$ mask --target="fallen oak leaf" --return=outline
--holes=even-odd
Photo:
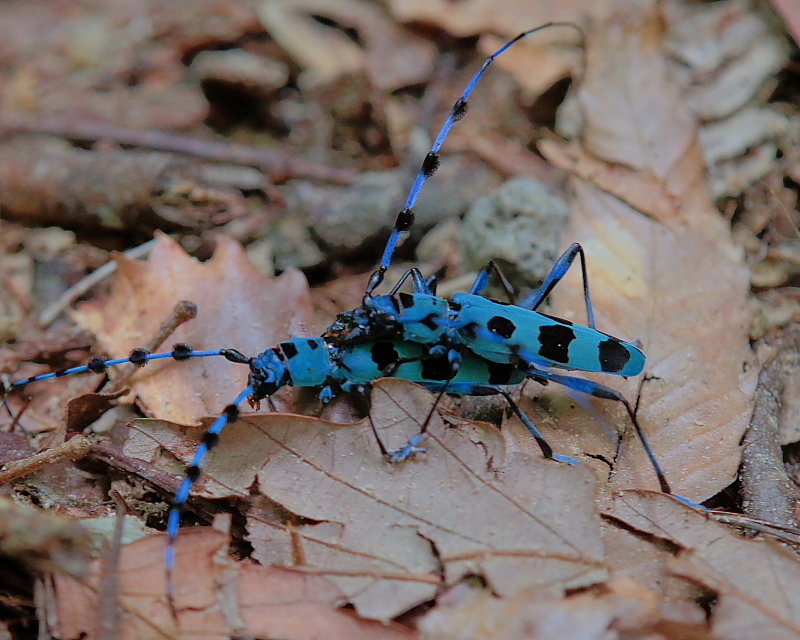
[[[109,300],[82,304],[71,316],[82,326],[95,332],[107,353],[116,358],[127,356],[132,349],[146,343],[179,300],[190,300],[198,306],[198,317],[178,328],[173,335],[172,342],[185,342],[197,349],[231,348],[253,356],[289,337],[313,332],[313,314],[307,284],[300,271],[288,270],[280,277],[268,278],[255,269],[239,244],[222,236],[212,260],[202,264],[189,257],[177,243],[164,234],[158,234],[155,246],[147,261],[135,261],[123,256],[117,257],[120,265]],[[218,413],[246,386],[249,370],[244,366],[230,363],[221,358],[201,358],[179,363],[171,361],[151,362],[132,379],[132,387],[149,414],[177,423],[194,425],[200,417]]]

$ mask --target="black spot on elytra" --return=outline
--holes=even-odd
[[[370,352],[372,360],[380,371],[383,371],[389,367],[396,364],[400,358],[399,354],[394,346],[391,342],[380,341],[373,344]]]
[[[366,314],[364,319],[359,321],[361,325],[376,321],[383,321],[385,323],[394,319],[392,318],[386,318],[386,312],[380,312],[376,310],[372,310],[370,313]],[[400,311],[400,306],[398,300],[392,296],[386,296],[391,302],[392,308],[395,315],[399,315]]]
[[[416,301],[414,295],[404,292],[398,294],[400,305],[405,309],[409,309],[414,306]]]
[[[437,315],[432,313],[419,321],[422,325],[431,330],[435,330],[439,328],[439,323],[436,321]]]
[[[298,350],[295,344],[291,342],[283,342],[280,346],[287,359],[291,359],[295,358],[298,354]]]
[[[319,346],[319,342],[315,339],[308,339],[307,342],[308,347],[312,350],[316,350]]]
[[[469,323],[465,325],[460,330],[468,336],[468,337],[473,339],[477,337],[477,333],[478,323]]]
[[[515,370],[515,367],[509,363],[500,363],[489,361],[486,362],[489,374],[489,384],[496,385],[508,385]]]
[[[505,339],[507,339],[511,337],[516,329],[516,326],[513,322],[502,316],[493,316],[486,325],[488,329]]]
[[[598,357],[602,371],[610,373],[616,373],[622,370],[631,358],[630,353],[617,339],[609,338],[598,344]]]
[[[559,324],[541,326],[539,335],[540,347],[538,351],[538,355],[551,361],[566,364],[569,360],[569,345],[576,338],[573,330],[567,326]]]

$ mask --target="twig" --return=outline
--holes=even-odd
[[[56,301],[45,309],[40,315],[38,321],[41,328],[47,328],[64,309],[99,282],[113,274],[117,270],[118,264],[115,260],[111,260],[87,276],[64,292]],[[145,257],[151,251],[155,241],[151,240],[124,252],[127,257],[134,259]]]
[[[73,140],[111,140],[119,144],[172,152],[209,160],[256,167],[269,173],[272,182],[282,182],[290,178],[307,178],[342,185],[350,185],[357,176],[357,172],[294,158],[284,152],[235,144],[217,140],[207,140],[183,135],[152,130],[143,131],[85,119],[76,119],[43,118],[35,121],[17,117],[6,116],[0,119],[0,130],[15,133],[33,133],[54,135]]]
[[[47,467],[63,459],[72,460],[79,460],[88,454],[92,445],[91,441],[86,437],[81,435],[76,435],[68,441],[24,459],[6,463],[0,471],[0,485],[6,484]]]
[[[738,527],[754,530],[782,541],[796,545],[800,545],[800,529],[793,527],[788,527],[742,514],[733,513],[714,510],[710,510],[708,513],[711,518],[721,523]]]
[[[177,491],[182,477],[162,470],[150,463],[126,456],[119,446],[107,440],[100,440],[92,449],[89,455],[90,459],[102,462],[113,469],[136,475],[144,481],[157,488],[166,495],[172,495]]]
[[[112,489],[109,494],[116,504],[116,516],[112,539],[102,559],[100,579],[98,587],[98,640],[115,640],[120,636],[119,632],[121,620],[119,605],[121,546],[127,506],[121,495]]]
[[[156,351],[170,335],[181,325],[197,316],[197,307],[193,302],[184,300],[177,303],[169,317],[162,323],[145,347],[149,351]]]

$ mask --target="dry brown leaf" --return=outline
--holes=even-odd
[[[592,156],[580,144],[560,142],[553,140],[542,140],[537,146],[550,163],[583,179],[620,198],[636,210],[647,215],[672,228],[677,228],[683,217],[681,202],[664,189],[661,180],[647,170],[642,171],[617,163],[610,163]],[[699,154],[699,147],[694,146],[693,153]]]
[[[313,289],[311,295],[315,310],[319,313],[324,315],[325,322],[342,312],[356,308],[362,303],[369,277],[368,273],[350,276],[340,276],[335,280]]]
[[[583,121],[581,145],[559,145],[553,142],[544,143],[540,148],[548,160],[614,194],[641,212],[673,227],[696,209],[708,209],[711,204],[704,178],[704,160],[697,136],[697,125],[687,106],[676,78],[665,58],[663,24],[653,4],[648,10],[631,3],[620,4],[606,22],[593,27],[587,36],[587,68],[577,96]]]
[[[554,27],[527,38],[517,47],[507,50],[497,61],[497,65],[513,76],[530,99],[539,95],[558,81],[566,77],[580,74],[584,63],[581,36],[576,30],[565,27]],[[530,21],[526,11],[525,22],[520,18],[518,23],[502,36],[495,35],[491,32],[487,33],[485,27],[478,33],[486,33],[479,39],[478,50],[486,56],[493,54],[511,38],[518,35],[520,28],[531,29],[548,21],[538,22]],[[559,11],[551,11],[560,14],[564,3],[549,5],[543,4],[538,6],[553,8],[558,7]],[[553,17],[552,21],[561,21],[560,17]],[[563,12],[573,14],[568,8]]]
[[[386,624],[357,617],[352,611],[336,608],[337,604],[347,601],[342,594],[330,581],[323,577],[305,574],[287,569],[259,566],[252,563],[243,563],[239,584],[239,599],[241,617],[248,634],[258,637],[292,640],[314,640],[318,638],[329,640],[408,640],[416,638],[417,634],[398,624]]]
[[[638,417],[675,491],[696,500],[705,500],[734,481],[740,458],[739,441],[749,421],[755,373],[748,344],[749,310],[746,304],[748,279],[721,219],[704,229],[683,227],[676,234],[640,215],[616,199],[577,181],[570,238],[583,244],[589,258],[591,283],[599,328],[619,337],[642,340],[648,361],[644,374],[651,379],[612,383],[630,399],[640,394]],[[622,410],[611,413],[612,424],[627,426],[628,437],[624,442],[612,488],[635,487],[657,487],[652,469]],[[571,432],[576,450],[614,460],[616,444],[613,438],[600,437],[601,428],[585,429],[586,411],[577,410],[572,417],[562,416],[558,423]],[[583,307],[579,288],[567,286],[556,291],[556,308],[575,310]]]
[[[262,494],[305,521],[290,526],[254,509],[248,523],[255,556],[261,563],[291,565],[302,559],[303,569],[330,578],[365,617],[387,620],[435,595],[442,583],[451,584],[467,573],[483,575],[495,592],[505,596],[535,584],[559,594],[563,588],[585,586],[604,577],[598,520],[594,512],[594,488],[590,471],[547,460],[509,433],[504,436],[491,426],[447,417],[445,423],[435,416],[425,445],[428,453],[406,463],[390,465],[382,458],[366,421],[353,425],[338,425],[310,417],[273,414],[252,414],[227,428],[220,446],[210,455],[205,479],[199,482],[195,493],[208,496],[245,495],[255,478]],[[417,431],[433,400],[433,395],[405,381],[386,379],[374,385],[372,416],[388,447],[398,447]],[[174,428],[149,420],[148,436],[185,460],[194,447],[176,443]]]
[[[594,3],[586,0],[574,0],[556,3],[496,2],[492,0],[460,0],[456,11],[448,0],[391,0],[390,7],[394,17],[405,22],[422,22],[436,25],[459,37],[480,35],[479,50],[486,55],[493,53],[503,44],[523,31],[546,23],[564,21],[581,25]],[[511,73],[519,83],[530,94],[537,95],[560,79],[569,75],[582,66],[582,54],[577,45],[579,37],[575,30],[567,28],[555,28],[546,30],[519,43],[496,61],[497,66]]]
[[[604,519],[602,530],[607,563],[613,568],[610,580],[629,579],[644,588],[656,593],[660,602],[679,603],[686,608],[694,608],[694,616],[704,617],[700,603],[704,594],[697,586],[695,582],[674,574],[670,571],[669,562],[673,559],[672,548],[647,537],[610,519]]]
[[[795,554],[773,541],[740,537],[726,527],[709,520],[706,515],[681,505],[663,495],[636,491],[625,491],[615,500],[609,515],[638,531],[667,540],[681,549],[670,566],[674,573],[692,579],[716,592],[718,599],[712,610],[712,631],[721,638],[741,640],[754,638],[785,639],[800,637],[800,611],[795,594],[800,590],[800,562]]]
[[[72,316],[80,325],[94,331],[109,354],[114,357],[126,357],[132,348],[145,345],[179,300],[190,300],[198,306],[198,316],[176,330],[162,350],[177,342],[185,342],[198,349],[234,348],[251,357],[291,336],[315,333],[310,298],[305,279],[300,271],[290,270],[279,277],[270,279],[256,271],[238,244],[223,236],[213,258],[204,264],[190,258],[173,240],[162,234],[148,260],[143,263],[119,256],[119,268],[110,299],[104,302],[83,304]],[[134,377],[132,385],[148,412],[161,418],[185,425],[194,425],[200,417],[218,413],[246,386],[248,367],[225,362],[222,358],[202,358],[183,363],[169,361],[151,362]]]
[[[270,0],[260,2],[257,9],[262,25],[293,57],[305,70],[300,81],[302,86],[311,87],[328,84],[350,74],[366,73],[373,87],[390,91],[420,82],[429,77],[436,55],[436,49],[428,40],[412,35],[396,26],[377,5],[360,0]],[[357,29],[363,49],[343,32],[322,25],[318,20],[321,15],[345,27]]]
[[[671,200],[675,207],[686,210],[708,209],[711,205],[703,178],[703,157],[698,145],[696,122],[683,100],[678,82],[665,61],[663,24],[655,3],[644,8],[634,3],[626,4],[620,3],[607,23],[595,26],[587,37],[587,68],[578,95],[585,119],[584,138],[587,152],[612,164],[621,164],[641,172],[643,177],[654,181],[653,186],[660,190],[653,195]]]
[[[594,155],[642,172],[643,176],[659,176],[652,194],[660,203],[646,212],[654,215],[667,199],[680,206],[682,222],[669,229],[623,203],[626,194],[608,194],[609,184],[573,179],[573,216],[566,237],[585,246],[598,329],[631,340],[641,340],[648,360],[644,379],[612,384],[632,400],[640,393],[638,416],[675,491],[696,500],[705,500],[735,480],[740,457],[739,442],[752,412],[751,397],[756,377],[748,342],[749,312],[746,302],[749,282],[740,251],[733,246],[727,226],[713,207],[704,182],[702,157],[696,155],[696,126],[660,62],[658,16],[653,10],[636,15],[630,8],[622,24],[603,29],[624,38],[624,55],[601,39],[590,40],[590,67],[606,68],[601,81],[588,79],[582,103],[591,107],[583,144]],[[613,425],[629,426],[610,489],[630,487],[657,487],[652,469],[622,412],[603,412]],[[558,420],[573,449],[614,461],[616,445],[615,438],[601,435],[599,428],[585,429],[585,411]],[[579,281],[557,287],[553,301],[557,314],[584,322],[582,296]]]

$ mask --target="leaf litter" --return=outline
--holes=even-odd
[[[365,640],[377,637],[396,640],[414,637],[408,629],[398,624],[388,625],[356,617],[346,610],[330,606],[345,601],[343,594],[325,578],[276,567],[263,567],[247,560],[234,566],[225,556],[229,537],[218,531],[197,528],[188,531],[178,543],[176,554],[178,563],[192,566],[194,571],[176,575],[177,585],[191,605],[179,611],[177,625],[166,606],[162,564],[165,541],[164,536],[153,536],[124,546],[120,576],[120,607],[124,621],[122,637],[161,640],[179,638],[228,638],[245,630],[250,636],[295,639],[325,637],[334,640]],[[56,576],[56,588],[59,595],[59,632],[64,637],[96,636],[94,624],[98,599],[99,561],[91,566],[92,576],[82,582],[63,574]]]
[[[267,496],[298,516],[324,522],[324,526],[293,527],[293,532],[303,537],[304,558],[319,567],[334,566],[331,577],[351,598],[357,609],[368,617],[391,618],[412,605],[430,599],[441,585],[380,577],[385,573],[417,574],[441,571],[441,584],[449,584],[472,572],[483,576],[497,593],[505,596],[533,584],[546,588],[552,585],[586,586],[604,575],[600,547],[595,542],[599,523],[592,510],[593,484],[589,475],[520,450],[493,428],[476,423],[442,425],[434,419],[432,434],[426,441],[427,454],[417,462],[389,468],[375,452],[374,438],[368,429],[342,431],[332,440],[287,429],[281,439],[298,438],[298,446],[288,445],[259,472],[259,486]],[[397,445],[415,433],[433,401],[428,393],[398,380],[385,380],[376,385],[373,401],[373,421]],[[337,567],[356,575],[336,578]],[[268,525],[269,543],[280,530]],[[296,490],[302,486],[316,487],[315,493]],[[284,546],[289,542],[284,532]]]
[[[523,433],[501,434],[496,428],[447,416],[433,421],[424,456],[414,463],[392,466],[384,462],[367,421],[347,426],[305,416],[254,414],[231,426],[219,448],[211,454],[205,479],[200,481],[195,494],[211,497],[246,496],[251,487],[270,500],[267,508],[253,508],[248,514],[248,539],[254,547],[253,556],[265,564],[292,565],[302,558],[298,569],[325,576],[340,588],[363,616],[387,620],[435,595],[440,588],[474,572],[485,577],[498,594],[510,594],[533,584],[546,588],[579,587],[593,583],[605,574],[599,540],[599,521],[594,512],[592,474],[542,459],[539,453],[515,442]],[[388,446],[399,446],[417,431],[433,400],[432,395],[406,382],[390,379],[377,383],[373,395],[372,417]],[[161,445],[176,450],[173,425],[147,420],[136,426]],[[279,505],[284,520],[274,519],[274,505]],[[188,458],[194,446],[183,446],[179,452]]]

